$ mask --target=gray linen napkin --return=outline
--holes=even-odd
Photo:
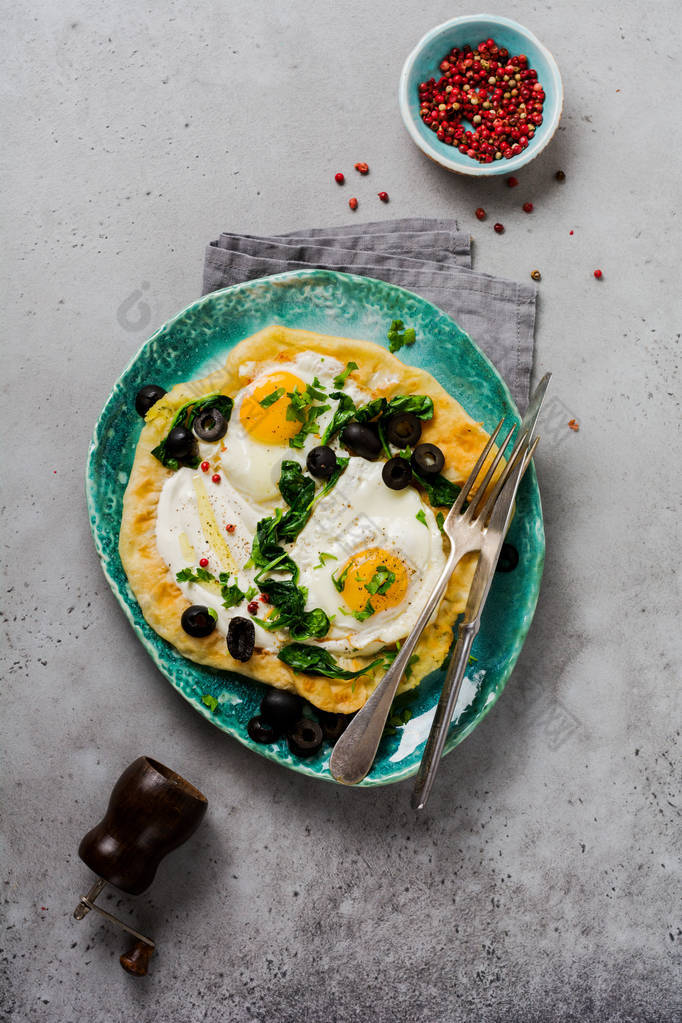
[[[383,279],[420,295],[450,315],[486,353],[506,381],[521,412],[527,407],[532,365],[536,288],[471,270],[471,236],[458,230],[456,221],[406,217],[401,220],[351,224],[342,227],[299,230],[279,236],[256,236],[225,232],[206,248],[202,294],[247,280],[297,269],[315,267]]]

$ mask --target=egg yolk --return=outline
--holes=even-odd
[[[345,564],[336,578],[344,581],[342,593],[344,601],[351,610],[360,612],[366,610],[369,601],[375,613],[399,605],[406,595],[408,580],[407,570],[403,562],[395,555],[379,548],[372,548],[354,554]]]
[[[244,397],[240,411],[240,420],[246,431],[253,440],[270,445],[288,445],[288,440],[301,430],[301,422],[296,419],[287,419],[287,412],[290,402],[288,394],[296,388],[302,393],[305,389],[305,383],[291,373],[283,371],[269,376]],[[265,399],[270,399],[272,395],[281,390],[280,395],[264,406],[260,403]]]

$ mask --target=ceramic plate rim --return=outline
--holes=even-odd
[[[284,767],[318,780],[338,784],[327,769],[321,774],[318,764],[315,770],[304,761],[283,761],[278,749],[257,744],[214,717],[210,709],[197,698],[185,692],[162,662],[159,650],[139,629],[133,617],[133,608],[126,600],[111,572],[98,530],[100,513],[92,470],[98,450],[101,430],[116,399],[124,379],[145,350],[160,336],[189,314],[227,293],[247,292],[254,287],[307,281],[342,280],[361,287],[368,281],[416,300],[438,316],[450,322],[487,366],[519,421],[520,415],[507,385],[491,361],[452,317],[417,293],[380,279],[329,270],[311,268],[291,271],[238,283],[201,296],[162,324],[144,341],[119,374],[96,422],[87,456],[85,486],[87,507],[95,547],[105,578],[137,637],[161,673],[171,684],[174,690],[215,727],[229,735],[254,752]],[[444,757],[461,743],[486,716],[500,697],[514,668],[533,619],[538,600],[545,556],[545,540],[541,500],[534,466],[532,463],[526,475],[535,493],[538,505],[537,546],[530,586],[530,599],[526,596],[524,619],[515,632],[513,646],[502,670],[499,685],[475,716],[454,734],[449,735],[444,750]],[[419,763],[396,768],[387,776],[365,778],[358,787],[368,788],[394,784],[415,775]]]

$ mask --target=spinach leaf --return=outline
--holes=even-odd
[[[337,456],[337,464],[330,478],[321,489],[315,497],[311,505],[311,511],[315,504],[329,493],[333,488],[342,474],[345,470],[349,463],[349,458],[341,456]]]
[[[361,423],[365,423],[370,421],[381,415],[385,414],[388,408],[388,401],[384,396],[373,400],[357,409],[355,420]]]
[[[207,408],[215,408],[221,412],[227,422],[229,422],[233,406],[232,398],[216,393],[194,401],[188,402],[179,409],[172,421],[168,432],[178,426],[183,426],[190,430],[201,411]],[[191,454],[180,460],[168,455],[166,449],[168,434],[162,440],[150,453],[167,468],[176,471],[180,468],[180,463],[196,469],[200,463],[200,456]]]
[[[306,588],[297,586],[292,580],[286,581],[270,580],[266,586],[270,602],[276,608],[277,614],[260,621],[261,626],[270,631],[287,628],[294,639],[321,638],[327,634],[330,625],[329,618],[320,607],[306,613],[305,604],[308,593]]]
[[[274,516],[260,520],[257,525],[256,532],[252,545],[251,560],[256,567],[260,569],[255,578],[255,582],[260,582],[267,572],[275,570],[283,572],[289,572],[295,581],[298,577],[298,568],[294,561],[290,558],[278,542],[278,527],[282,517],[282,509],[277,509]]]
[[[348,459],[339,458],[333,475],[315,496],[315,482],[313,478],[304,474],[299,463],[288,459],[282,462],[279,484],[280,493],[289,507],[284,514],[280,508],[276,510],[274,516],[258,521],[250,558],[260,570],[254,579],[258,584],[269,571],[290,572],[295,583],[298,578],[298,568],[281,545],[281,541],[293,542],[309,519],[315,503],[331,490],[348,464]]]
[[[304,475],[301,465],[296,461],[287,459],[282,462],[278,487],[282,496],[290,509],[298,510],[309,506],[315,496],[315,482],[312,477]]]
[[[326,445],[332,437],[346,426],[350,422],[354,419],[356,412],[356,407],[352,398],[348,395],[341,391],[332,391],[330,397],[338,400],[339,404],[332,418],[326,428],[321,440],[321,444]]]
[[[417,472],[413,470],[413,477],[426,491],[432,506],[452,507],[460,491],[460,487],[441,475],[427,478],[422,476]]]
[[[304,475],[300,464],[292,460],[286,460],[282,462],[280,478],[278,485],[283,498],[289,506],[288,511],[284,513],[278,525],[277,531],[278,539],[291,542],[298,536],[310,517],[315,491],[315,482],[312,477]]]
[[[427,395],[399,395],[389,399],[386,415],[392,415],[401,412],[409,412],[416,416],[422,420],[428,420],[433,418],[434,410],[433,399]]]
[[[299,672],[339,679],[348,680],[358,678],[384,662],[382,657],[375,660],[359,671],[351,671],[342,668],[326,650],[301,643],[292,643],[283,647],[278,654],[278,658],[294,670]]]
[[[376,398],[362,406],[356,407],[351,397],[341,391],[332,391],[330,397],[338,400],[339,404],[323,435],[321,443],[326,445],[329,440],[351,422],[366,423],[379,418],[379,428],[381,432],[386,418],[400,412],[409,412],[423,420],[432,419],[434,411],[433,401],[429,395],[398,395],[389,400],[384,397]]]

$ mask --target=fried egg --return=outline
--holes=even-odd
[[[281,500],[277,486],[282,460],[288,459],[298,460],[303,466],[308,451],[320,443],[320,437],[333,414],[334,400],[317,399],[316,404],[331,405],[317,420],[317,430],[307,435],[301,448],[291,448],[288,441],[301,430],[301,421],[288,417],[291,392],[301,393],[317,379],[326,395],[335,390],[334,379],[345,367],[338,360],[312,352],[302,352],[286,362],[248,363],[240,366],[240,375],[246,384],[235,396],[233,410],[221,460],[226,477],[241,494],[252,500],[271,503]],[[372,395],[347,380],[344,390],[359,404],[368,401]]]
[[[323,495],[327,484],[315,479],[315,502],[300,531],[290,529],[281,544],[290,559],[288,573],[275,574],[275,565],[258,570],[251,558],[259,521],[268,519],[276,540],[278,517],[288,509],[278,487],[283,460],[293,458],[304,470],[308,451],[318,444],[337,401],[313,423],[307,402],[300,402],[302,416],[312,427],[300,447],[289,445],[298,428],[298,402],[287,397],[319,380],[319,391],[343,390],[358,406],[379,396],[430,395],[434,404],[434,418],[424,424],[423,441],[437,444],[445,454],[448,477],[455,483],[467,477],[488,437],[485,431],[427,372],[404,364],[380,345],[272,324],[231,348],[224,366],[200,380],[176,384],[146,415],[124,499],[118,551],[130,585],[148,624],[184,657],[213,669],[227,669],[283,689],[293,690],[322,710],[350,714],[363,705],[385,668],[380,653],[407,635],[423,598],[444,563],[443,541],[427,497],[415,486],[396,492],[385,487],[381,478],[383,458],[373,463],[351,455],[343,473]],[[202,466],[166,467],[156,454],[178,413],[198,397],[219,393],[232,397],[233,406],[226,434],[214,443],[198,442]],[[400,685],[409,689],[442,663],[452,642],[452,626],[465,604],[475,564],[465,558],[457,567],[438,610],[418,642],[412,672]],[[330,676],[292,667],[281,651],[292,642],[319,648],[343,670]],[[237,616],[251,618],[256,631],[254,652],[247,662],[235,661],[224,639],[230,623]],[[182,620],[188,604],[204,604],[215,611],[217,628],[203,638],[186,633]],[[308,621],[304,612],[324,607],[330,620],[328,630],[318,614]],[[350,362],[358,365],[339,389],[334,382]],[[336,437],[330,442],[340,458],[348,455]],[[275,578],[296,588],[273,589]],[[268,585],[278,600],[266,599]],[[304,510],[297,506],[291,523]]]
[[[385,646],[392,645],[409,633],[445,564],[442,536],[433,513],[412,487],[397,492],[387,488],[382,479],[383,462],[371,462],[351,457],[348,467],[332,491],[318,502],[315,512],[293,544],[290,553],[300,570],[299,584],[308,588],[308,606],[322,608],[333,620],[328,636],[318,642],[332,653],[370,655]]]

